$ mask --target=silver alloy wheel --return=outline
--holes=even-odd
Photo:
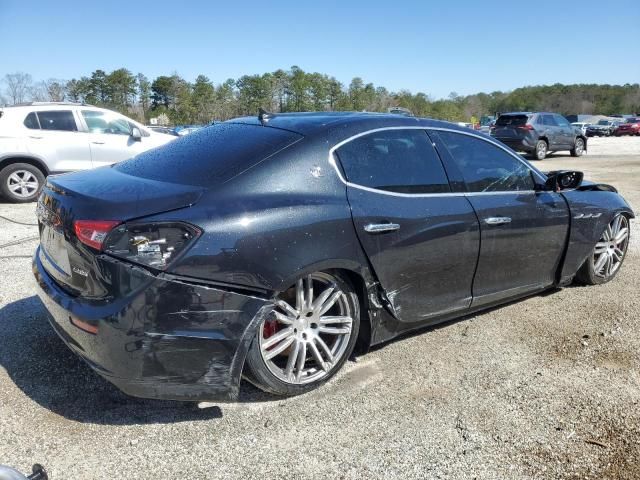
[[[342,358],[346,351],[351,337],[353,320],[350,304],[345,293],[338,286],[331,275],[320,273],[315,273],[297,281],[296,285],[278,297],[274,310],[261,326],[259,334],[259,345],[262,358],[272,374],[282,381],[291,384],[304,384],[319,380],[329,374]]]
[[[576,155],[580,156],[583,152],[584,148],[584,144],[583,140],[579,138],[579,139],[576,140],[574,148]]]
[[[33,195],[39,189],[39,183],[34,174],[27,170],[16,170],[7,177],[7,187],[16,197],[23,198],[27,198]]]
[[[603,233],[594,250],[593,261],[593,267],[595,275],[605,278],[612,276],[619,268],[626,254],[629,235],[629,227],[627,218],[623,215],[617,215],[609,224]]]
[[[539,141],[536,147],[536,157],[539,159],[544,159],[546,155],[547,147],[546,143],[543,141]]]

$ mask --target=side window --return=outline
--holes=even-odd
[[[544,115],[544,125],[551,126],[557,126],[557,125],[552,115]]]
[[[40,129],[40,126],[36,115],[35,112],[30,112],[26,117],[23,123],[24,123],[25,127],[31,129]]]
[[[82,110],[82,115],[91,133],[113,134],[122,135],[130,135],[131,130],[129,122],[126,119],[115,114],[110,114],[106,112],[89,110]]]
[[[553,117],[557,125],[562,126],[560,127],[565,127],[569,126],[569,122],[563,117],[559,115],[554,115]]]
[[[476,192],[529,191],[535,189],[531,171],[525,164],[498,147],[484,140],[466,135],[444,131],[437,133],[445,144],[458,168],[461,172],[469,192]]]
[[[43,111],[37,112],[37,115],[41,129],[46,130],[69,131],[77,131],[77,126],[72,111],[68,110],[62,111]]]
[[[414,129],[388,130],[371,133],[355,139],[337,149],[337,154],[349,182],[368,187],[392,192],[416,194],[449,192],[450,188],[444,168],[429,138],[424,130]]]

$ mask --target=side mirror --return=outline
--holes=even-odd
[[[139,128],[135,127],[133,127],[130,135],[133,140],[136,141],[140,142],[142,139],[142,134]]]
[[[558,192],[564,190],[569,190],[578,188],[581,184],[584,176],[583,172],[563,170],[561,171],[548,172],[547,179],[542,190]]]

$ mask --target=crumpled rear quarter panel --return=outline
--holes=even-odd
[[[50,313],[52,326],[69,347],[86,361],[95,370],[128,394],[150,398],[185,400],[232,400],[237,398],[244,359],[256,326],[271,307],[269,300],[225,289],[191,283],[168,276],[155,276],[143,269],[130,266],[105,256],[99,258],[102,275],[110,278],[113,297],[93,300],[70,296],[59,287],[44,270],[36,254],[33,267],[40,296]],[[70,315],[99,325],[98,335],[90,335],[71,324]],[[117,279],[127,279],[123,284]]]

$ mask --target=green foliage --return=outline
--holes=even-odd
[[[406,90],[392,92],[356,77],[345,86],[333,77],[317,72],[306,72],[296,65],[287,70],[280,69],[259,75],[244,75],[236,80],[229,79],[217,85],[204,75],[199,75],[192,84],[176,74],[159,76],[151,81],[140,72],[136,77],[126,69],[118,69],[109,73],[97,69],[89,77],[48,84],[49,96],[108,107],[146,120],[164,113],[175,123],[207,123],[213,120],[223,120],[242,115],[255,115],[260,107],[275,112],[340,110],[347,111],[383,111],[396,106],[408,108],[416,115],[455,121],[469,121],[471,117],[480,118],[483,114],[520,110],[546,110],[566,114],[608,114],[640,112],[640,88],[639,84],[613,85],[601,85],[593,84],[530,86],[518,88],[510,92],[498,91],[461,96],[453,92],[445,99],[432,99],[425,92],[412,93]]]

